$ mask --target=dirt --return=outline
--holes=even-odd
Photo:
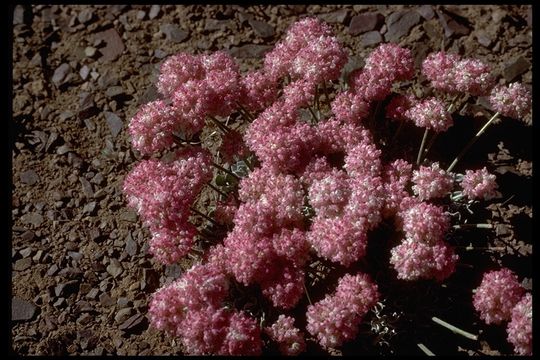
[[[171,266],[160,265],[147,253],[149,234],[133,211],[127,208],[121,189],[124,177],[139,159],[130,147],[127,126],[140,105],[156,98],[155,82],[158,67],[165,57],[181,51],[200,52],[226,49],[236,56],[242,71],[260,64],[262,52],[281,38],[289,25],[306,14],[327,20],[357,63],[350,66],[357,67],[376,44],[364,45],[395,33],[399,44],[413,50],[418,64],[429,52],[444,49],[488,62],[501,83],[519,81],[532,86],[532,6],[329,6],[311,5],[281,6],[165,5],[154,7],[144,5],[122,6],[20,5],[13,9],[12,118],[10,125],[12,152],[12,250],[11,293],[12,301],[11,352],[21,355],[163,355],[182,354],[178,341],[150,327],[146,316],[149,297],[158,287],[177,278],[193,259]],[[386,307],[368,316],[357,340],[343,347],[338,354],[423,354],[416,344],[421,342],[436,354],[512,354],[503,327],[486,326],[473,311],[470,290],[479,285],[483,271],[505,265],[513,269],[528,288],[532,287],[532,130],[530,119],[528,123],[507,119],[491,128],[468,154],[455,171],[485,166],[497,175],[501,197],[469,206],[458,223],[490,223],[495,228],[455,230],[449,240],[461,256],[457,272],[442,286],[431,282],[399,283],[388,270],[377,279],[386,298]],[[463,100],[460,105],[468,104],[454,127],[436,142],[429,157],[447,164],[490,115],[485,101]],[[372,29],[351,36],[349,25],[355,15],[377,13]],[[403,156],[413,157],[423,134],[411,128],[402,134]],[[433,315],[480,336],[478,342],[465,339],[432,322]],[[407,12],[414,25],[407,29],[394,29],[387,22],[399,12]],[[388,257],[387,249],[374,247],[370,253]],[[377,321],[382,325],[377,335],[371,328]],[[383,228],[373,237],[389,236]],[[310,352],[321,353],[312,343]],[[213,133],[203,135],[209,142]]]

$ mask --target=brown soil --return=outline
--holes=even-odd
[[[418,64],[429,52],[444,49],[491,63],[502,84],[517,80],[532,85],[532,45],[531,6],[320,6],[160,6],[157,15],[147,6],[36,6],[19,6],[13,10],[13,101],[11,129],[13,178],[12,197],[12,313],[22,311],[11,324],[11,349],[19,355],[159,355],[182,354],[178,341],[150,327],[146,316],[149,297],[158,287],[178,277],[191,261],[172,266],[159,265],[147,252],[148,230],[143,228],[135,212],[127,208],[121,190],[124,177],[139,158],[131,149],[126,127],[140,105],[156,98],[155,81],[158,67],[164,57],[181,51],[196,52],[226,49],[236,55],[243,71],[260,63],[259,49],[244,44],[274,45],[293,21],[306,14],[326,19],[357,61],[356,68],[375,45],[365,46],[368,39],[386,33],[391,25],[385,23],[393,13],[408,10],[424,15],[397,41],[415,53]],[[402,283],[389,271],[382,271],[376,276],[387,307],[365,319],[358,339],[339,350],[344,354],[422,354],[416,343],[422,343],[436,354],[511,354],[504,327],[487,326],[480,320],[471,305],[471,290],[477,286],[484,271],[506,265],[516,272],[527,288],[532,288],[532,128],[530,124],[507,119],[491,128],[468,154],[455,171],[485,166],[498,177],[501,198],[459,209],[462,216],[456,223],[491,223],[495,229],[455,230],[448,240],[459,249],[460,261],[457,272],[442,286],[431,282]],[[471,99],[452,129],[435,143],[429,157],[446,165],[490,115],[485,101]],[[377,11],[380,21],[372,33],[350,34],[349,24],[355,15]],[[411,128],[402,132],[402,156],[415,157],[422,133]],[[478,341],[467,340],[430,321],[433,315],[480,336]],[[368,262],[388,258],[388,247],[370,244]],[[268,28],[251,25],[248,17],[269,24],[275,34],[262,38]],[[382,227],[372,237],[389,238],[393,234]],[[370,329],[377,321],[388,334]],[[167,36],[165,24],[179,26]],[[447,35],[440,17],[448,16]],[[310,353],[322,353],[311,341]],[[208,144],[214,135],[208,134],[203,137]],[[466,250],[469,243],[477,249]]]

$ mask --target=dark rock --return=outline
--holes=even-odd
[[[108,265],[106,269],[109,274],[115,278],[122,274],[123,270],[121,263],[116,259],[111,259],[111,263]]]
[[[478,42],[479,43],[483,46],[487,48],[489,48],[492,43],[492,39],[491,39],[486,31],[482,30],[478,30],[475,34]]]
[[[96,201],[92,201],[92,202],[87,203],[83,208],[82,210],[83,214],[93,215],[97,205]]]
[[[79,287],[79,281],[77,280],[72,280],[67,282],[59,284],[55,287],[54,291],[56,296],[59,297],[65,297],[77,292]]]
[[[149,12],[149,19],[153,19],[157,17],[160,13],[160,5],[152,5]]]
[[[27,230],[21,235],[21,239],[26,243],[30,242],[35,238],[35,234],[33,231],[29,230]]]
[[[125,249],[129,256],[135,256],[137,253],[138,248],[137,244],[132,238],[130,233],[129,233],[126,240],[126,244]]]
[[[354,36],[362,33],[377,29],[383,22],[384,18],[380,13],[372,12],[368,12],[370,13],[365,13],[354,16],[351,20],[349,26],[349,33]]]
[[[104,293],[103,293],[99,296],[99,300],[102,306],[107,307],[109,307],[115,304],[115,302],[108,294]]]
[[[124,94],[124,89],[121,87],[123,86],[114,86],[107,88],[106,93],[105,91],[106,96],[110,97],[111,98],[117,97]]]
[[[189,35],[189,32],[185,30],[181,29],[176,25],[172,24],[165,24],[160,26],[160,31],[166,35],[166,39],[173,42],[174,43],[180,43],[187,39]]]
[[[87,301],[83,300],[79,300],[75,305],[75,309],[73,310],[77,313],[87,312],[91,312],[95,311],[95,307]]]
[[[83,92],[79,94],[80,99],[78,115],[79,119],[84,120],[88,118],[97,114],[98,109],[95,107],[94,98],[93,94],[87,92]]]
[[[34,170],[28,170],[20,174],[20,178],[21,182],[28,185],[32,185],[36,184],[39,180],[39,176],[37,174]]]
[[[79,169],[82,167],[83,163],[83,161],[81,157],[76,154],[72,152],[71,151],[68,155],[68,163],[74,167],[75,168]]]
[[[343,24],[346,20],[349,13],[349,9],[339,9],[339,10],[328,13],[323,14],[319,14],[318,17],[328,23],[339,23]]]
[[[100,39],[104,41],[106,45],[100,49],[102,56],[98,60],[103,62],[112,61],[116,59],[121,55],[125,48],[122,40],[117,31],[113,28],[106,30],[101,32],[94,35],[94,42]]]
[[[438,16],[439,20],[445,31],[445,37],[449,37],[455,34],[460,35],[466,35],[470,33],[470,29],[467,24],[465,19],[453,13],[446,10],[442,10],[436,12]]]
[[[24,258],[16,261],[13,265],[13,270],[16,271],[23,271],[29,268],[32,264],[32,259],[30,258]]]
[[[426,20],[431,20],[435,15],[432,5],[423,5],[419,7],[415,10]]]
[[[521,56],[514,59],[506,65],[503,71],[504,78],[507,82],[511,82],[519,76],[529,70],[531,64],[528,60]]]
[[[93,9],[91,8],[85,8],[78,14],[77,18],[81,24],[86,24],[90,22],[92,20],[93,16]]]
[[[69,64],[65,63],[64,63],[59,66],[59,67],[55,69],[52,79],[52,82],[57,86],[55,87],[60,87],[65,82],[72,70]]]
[[[155,58],[162,59],[169,55],[168,54],[167,52],[160,49],[156,49],[154,52],[154,56]]]
[[[98,85],[100,89],[105,89],[111,86],[118,84],[119,80],[118,74],[113,70],[106,70],[98,80]]]
[[[56,264],[53,264],[48,270],[46,274],[48,275],[46,276],[53,276],[57,273],[59,268],[58,267]]]
[[[147,318],[142,314],[135,314],[125,321],[119,326],[119,329],[126,332],[127,333],[137,333],[147,329],[149,324]]]
[[[95,184],[100,185],[104,182],[104,178],[102,174],[99,172],[93,176],[90,182]]]
[[[272,49],[272,46],[268,45],[246,44],[247,45],[231,47],[229,51],[230,55],[234,57],[243,59],[250,58],[261,58],[264,54]]]
[[[124,297],[120,297],[119,299],[118,297],[116,304],[118,309],[122,309],[128,307],[130,302],[128,298]]]
[[[114,139],[120,132],[122,130],[123,124],[122,120],[115,114],[111,112],[105,111],[104,113],[107,124],[108,125],[112,135]]]
[[[37,312],[37,307],[33,304],[16,296],[12,298],[11,305],[11,321],[28,321],[33,319]]]
[[[252,28],[256,34],[262,38],[269,38],[273,37],[275,33],[274,28],[274,27],[265,22],[253,19],[248,19],[249,23]]]
[[[57,133],[52,131],[48,138],[44,148],[47,153],[50,148],[56,141],[59,137]]]
[[[64,267],[66,268],[62,268],[58,275],[65,277],[69,279],[76,279],[80,278],[81,274],[83,274],[82,270],[76,268],[70,267]]]
[[[146,292],[151,292],[155,290],[159,285],[159,277],[156,271],[152,269],[143,269],[143,278],[141,282],[141,290],[148,291]]]
[[[156,88],[154,84],[151,84],[146,90],[143,94],[138,100],[138,105],[146,104],[147,103],[156,100],[160,98],[160,95]]]
[[[385,40],[388,42],[397,42],[401,37],[406,35],[410,32],[411,28],[420,22],[420,16],[417,11],[411,10],[405,10],[403,11],[395,12],[386,18],[386,24],[388,28],[387,32],[385,34]]]
[[[372,46],[378,44],[383,41],[383,38],[381,34],[377,31],[371,31],[364,34],[360,37],[360,43],[364,46]]]
[[[120,219],[125,221],[132,222],[137,222],[138,217],[136,212],[130,209],[128,209],[120,214]]]
[[[85,178],[83,177],[79,177],[79,180],[82,186],[82,190],[86,197],[89,199],[93,198],[94,195],[94,191],[92,186],[89,181]]]
[[[134,310],[131,308],[123,308],[116,313],[115,317],[115,321],[117,324],[121,324],[127,320],[133,314]]]
[[[247,22],[251,19],[253,19],[253,15],[246,13],[242,11],[241,10],[238,14],[238,19],[241,25],[242,25],[246,22]]]
[[[83,256],[80,252],[70,251],[69,250],[68,254],[73,260],[78,261],[81,259],[82,259]]]
[[[41,225],[43,221],[44,220],[42,215],[38,213],[32,212],[26,214],[21,217],[21,221],[26,224],[31,224],[37,227]]]
[[[66,299],[62,297],[59,297],[53,304],[53,306],[57,308],[61,308],[65,306],[66,304]],[[60,321],[58,322],[62,322],[64,321]]]
[[[287,7],[292,13],[293,14],[297,15],[305,13],[306,9],[307,9],[307,5],[287,5]]]
[[[99,293],[99,289],[98,288],[94,288],[90,290],[86,295],[87,298],[93,300],[96,298]]]
[[[234,21],[230,20],[207,19],[205,23],[205,25],[204,30],[209,31],[214,31],[218,30],[224,32],[228,29],[233,29],[234,25]]]

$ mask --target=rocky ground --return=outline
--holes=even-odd
[[[157,97],[154,83],[159,65],[167,56],[181,51],[196,52],[227,50],[238,59],[242,70],[260,63],[261,55],[280,39],[289,25],[306,13],[328,21],[353,56],[347,69],[361,66],[364,57],[380,42],[396,42],[413,50],[418,65],[429,52],[444,48],[468,57],[476,57],[494,65],[494,71],[502,83],[521,81],[532,84],[532,11],[530,6],[325,6],[313,5],[275,6],[146,6],[105,6],[19,5],[13,8],[13,84],[11,133],[12,147],[12,296],[11,350],[19,355],[159,355],[182,354],[176,340],[151,328],[146,316],[149,297],[157,287],[176,278],[188,264],[162,267],[147,254],[148,231],[142,227],[136,213],[126,208],[121,189],[123,179],[139,157],[131,150],[126,127],[139,106]],[[476,343],[459,337],[425,319],[414,324],[414,329],[396,327],[397,335],[388,346],[359,339],[359,347],[344,348],[344,354],[359,348],[368,353],[422,354],[415,344],[421,342],[438,354],[507,354],[513,352],[505,339],[504,327],[487,327],[471,312],[470,289],[478,285],[482,271],[499,264],[513,268],[529,289],[532,285],[532,128],[529,124],[507,121],[492,128],[471,151],[462,166],[475,167],[485,165],[497,175],[502,197],[474,209],[469,222],[492,223],[495,229],[473,229],[456,233],[456,245],[462,246],[460,267],[445,291],[436,293],[463,303],[445,301],[437,314],[481,336]],[[473,126],[456,126],[454,139],[438,142],[433,151],[449,160],[485,121],[487,102],[481,98],[461,112],[473,118]],[[478,248],[467,251],[469,243]]]

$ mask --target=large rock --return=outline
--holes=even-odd
[[[349,26],[349,33],[354,36],[363,33],[371,31],[377,29],[383,21],[384,17],[380,13],[374,12],[367,12],[369,13],[364,13],[354,16],[351,20]]]
[[[388,29],[385,35],[385,40],[388,42],[396,42],[403,36],[407,35],[414,26],[420,22],[420,16],[418,12],[413,10],[405,10],[403,11],[395,12],[390,15],[386,20],[386,22]]]
[[[11,320],[14,321],[28,321],[33,319],[37,312],[37,307],[33,304],[27,301],[17,297],[12,297]]]

